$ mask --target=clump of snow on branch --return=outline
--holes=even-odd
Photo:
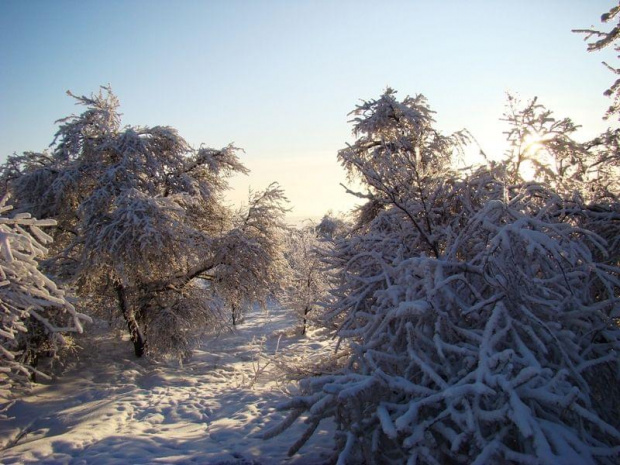
[[[35,371],[36,360],[41,351],[54,352],[65,344],[63,333],[74,332],[82,332],[84,322],[91,320],[78,312],[67,299],[67,293],[39,270],[39,261],[47,255],[46,245],[53,240],[42,228],[55,225],[53,220],[38,220],[25,213],[9,216],[12,207],[7,204],[7,197],[0,201],[0,378],[1,384],[27,380]]]

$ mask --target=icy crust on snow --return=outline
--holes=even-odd
[[[301,452],[291,457],[286,456],[290,446],[304,431],[303,425],[292,427],[276,439],[267,441],[262,438],[267,422],[281,423],[285,415],[276,411],[276,406],[296,392],[283,365],[294,366],[328,354],[332,349],[329,340],[311,329],[305,338],[295,334],[296,315],[289,310],[271,308],[267,311],[254,310],[236,330],[207,338],[188,363],[183,366],[156,363],[133,358],[129,341],[120,341],[106,325],[91,330],[91,339],[83,340],[84,349],[63,376],[48,384],[37,385],[31,391],[0,406],[0,463],[5,464],[120,464],[195,463],[251,465],[284,463],[299,464],[323,463],[332,452],[333,426],[324,422]]]

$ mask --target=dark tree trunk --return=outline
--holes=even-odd
[[[146,341],[135,318],[135,314],[128,305],[124,287],[118,283],[115,287],[117,294],[119,308],[127,323],[131,340],[134,345],[134,350],[136,357],[140,357],[144,356]]]
[[[235,326],[237,322],[236,316],[236,306],[234,305],[232,305],[232,322],[233,326]]]
[[[26,364],[30,366],[36,370],[39,362],[39,354],[36,349],[28,348],[26,354]],[[30,374],[30,379],[33,383],[37,383],[37,372],[33,370]]]
[[[310,309],[307,305],[304,309],[303,325],[301,334],[304,335],[306,334],[307,324],[307,314],[309,313]]]

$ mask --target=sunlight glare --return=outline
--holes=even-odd
[[[524,181],[533,181],[537,180],[537,164],[548,165],[552,161],[544,143],[553,137],[549,134],[539,134],[535,132],[531,132],[524,136],[521,147],[522,147],[521,157],[522,161],[519,165],[519,173]]]

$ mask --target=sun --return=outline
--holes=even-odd
[[[546,141],[550,140],[552,137],[549,133],[541,134],[534,132],[529,132],[523,137],[521,145],[521,152],[520,156],[521,160],[519,164],[519,173],[525,181],[537,181],[537,171],[539,165],[548,165],[551,159],[545,144]]]
[[[545,142],[550,140],[552,137],[552,135],[548,133],[541,134],[534,131],[527,133],[523,138],[521,146],[523,152],[535,153],[540,150],[545,149]]]

